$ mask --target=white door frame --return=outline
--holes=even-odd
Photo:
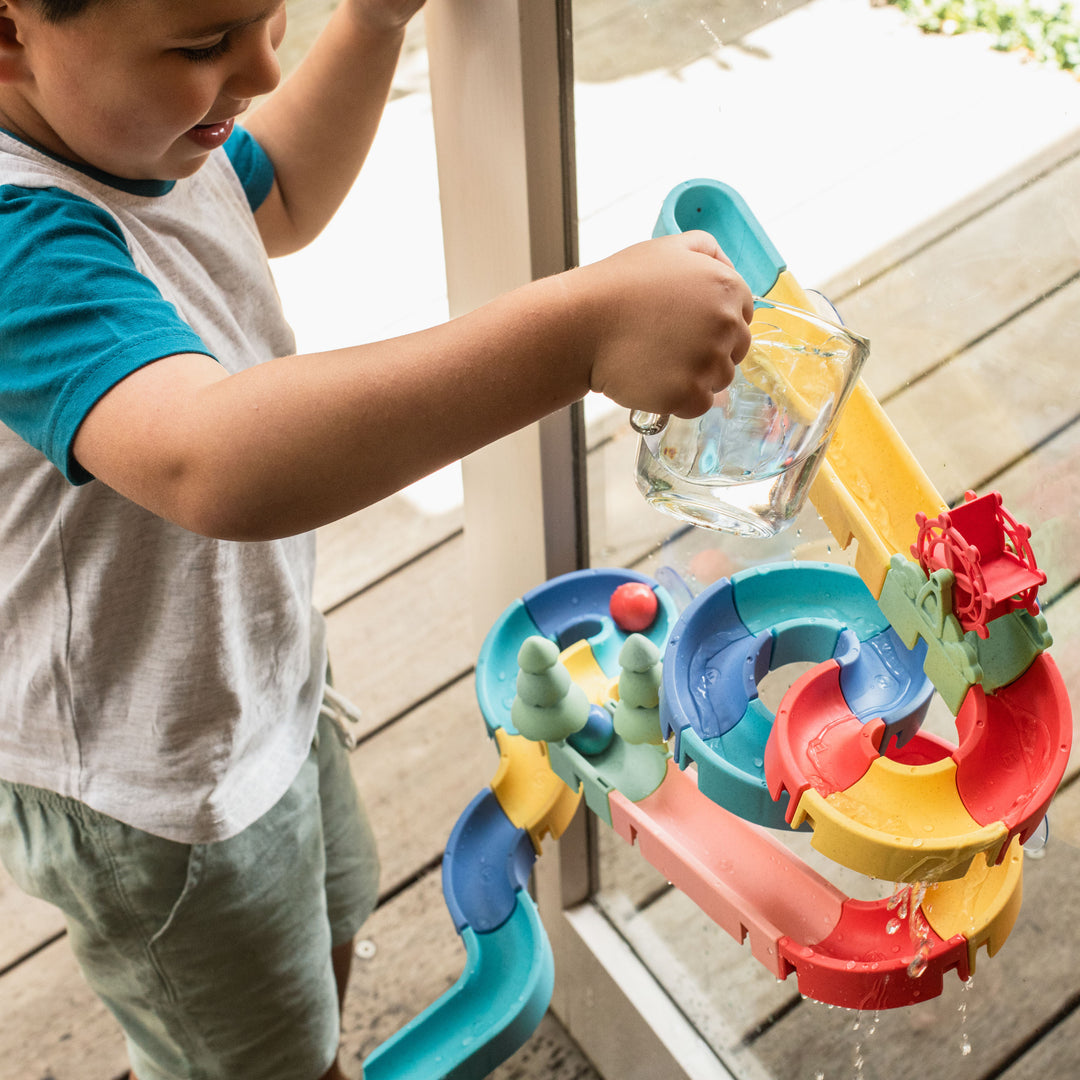
[[[426,23],[451,317],[466,312],[506,290],[574,265],[577,259],[570,0],[431,0]],[[556,978],[552,1009],[600,1073],[612,1080],[730,1080],[730,1075],[638,958],[588,900],[596,884],[592,837],[596,822],[583,810],[565,835],[538,861],[534,888],[555,956]],[[578,405],[469,457],[463,467],[469,582],[477,644],[507,604],[544,580],[588,564],[582,411]]]

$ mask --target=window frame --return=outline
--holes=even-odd
[[[530,280],[572,267],[577,262],[571,0],[440,0],[425,12],[450,313],[453,317]],[[597,886],[596,819],[583,808],[559,841],[548,840],[534,876],[534,889],[555,956],[554,1012],[601,1075],[627,1080],[653,1080],[658,1074],[677,1080],[733,1080],[729,1072],[622,938],[589,900]],[[588,565],[588,538],[583,407],[578,403],[469,457],[463,464],[468,585],[477,646],[506,605],[544,580]]]

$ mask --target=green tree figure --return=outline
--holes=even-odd
[[[566,668],[559,659],[559,647],[547,638],[533,636],[526,639],[518,653],[519,672],[516,685],[517,693],[511,707],[511,719],[518,732],[533,741],[558,742],[582,728],[588,719],[589,702],[583,689],[573,682]]]
[[[640,634],[633,634],[628,637],[619,654],[619,662],[622,668],[619,680],[619,699],[614,708],[613,716],[615,732],[629,743],[659,745],[663,743],[659,714],[659,692],[662,676],[661,654],[654,642]]]

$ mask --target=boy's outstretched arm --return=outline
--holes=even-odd
[[[275,359],[231,376],[205,355],[183,354],[153,362],[119,382],[89,411],[74,440],[74,456],[95,478],[159,515],[199,533],[230,539],[261,540],[301,532],[346,515],[579,398],[592,388],[628,408],[690,417],[705,412],[749,348],[752,295],[710,235],[698,231],[640,243],[601,262],[531,283],[447,324],[392,340],[319,354]]]
[[[285,255],[306,245],[324,228],[347,194],[367,156],[384,109],[409,20],[425,0],[343,0],[295,72],[252,114],[246,125],[274,163],[275,186],[255,217],[270,256]]]

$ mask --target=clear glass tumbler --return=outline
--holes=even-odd
[[[752,344],[729,387],[715,395],[713,407],[700,417],[688,420],[634,411],[630,423],[641,435],[636,468],[637,485],[645,498],[659,510],[696,525],[759,538],[771,537],[789,524],[802,509],[845,400],[855,384],[869,352],[868,341],[857,334],[813,313],[758,297],[752,327]]]

